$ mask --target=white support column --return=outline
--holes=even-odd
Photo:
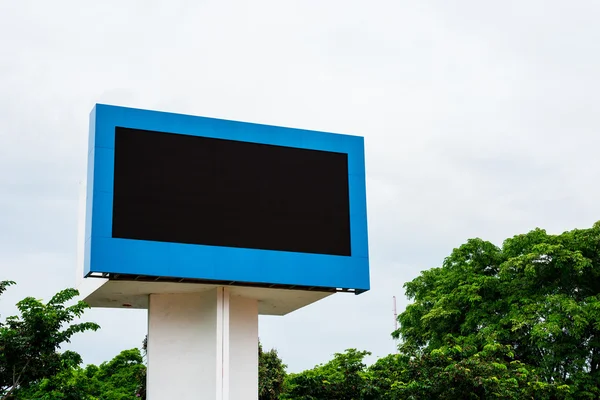
[[[152,294],[149,299],[148,318],[148,355],[147,396],[148,400],[176,399],[181,400],[213,399],[218,400],[256,400],[258,396],[258,308],[256,299],[243,298],[230,295],[229,288],[220,287],[198,293],[172,294]]]
[[[258,305],[256,300],[242,297],[229,296],[229,313],[228,346],[228,373],[227,386],[229,390],[229,396],[225,400],[258,400]]]

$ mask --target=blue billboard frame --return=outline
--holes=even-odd
[[[370,288],[365,173],[364,141],[362,137],[265,125],[107,105],[97,103],[90,115],[86,210],[84,275],[164,277],[171,278],[263,285],[275,285],[365,291]],[[351,256],[341,256],[163,242],[112,238],[112,224],[115,130],[120,127],[300,148],[344,153],[348,154],[351,246]]]

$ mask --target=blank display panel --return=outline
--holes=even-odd
[[[117,238],[169,242],[347,256],[351,256],[348,173],[347,154],[141,130],[117,127],[115,131],[115,162],[112,237]]]

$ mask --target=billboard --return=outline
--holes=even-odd
[[[97,104],[91,112],[88,162],[84,275],[121,279],[158,279],[187,282],[221,282],[225,284],[316,289],[340,289],[361,292],[369,289],[369,273],[364,148],[362,137],[280,127]]]

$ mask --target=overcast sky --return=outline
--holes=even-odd
[[[0,315],[13,314],[15,301],[30,295],[44,299],[75,282],[75,266],[78,183],[86,171],[88,114],[96,102],[364,136],[366,148],[372,290],[362,295],[339,294],[283,317],[260,317],[260,337],[266,347],[276,347],[292,372],[309,368],[350,347],[373,351],[372,360],[395,350],[390,334],[393,329],[392,296],[397,295],[400,312],[407,304],[402,285],[426,269],[439,265],[452,249],[473,236],[499,243],[505,238],[540,226],[554,233],[591,226],[600,216],[600,133],[600,24],[600,3],[594,0],[414,1],[284,0],[224,1],[160,0],[0,0],[0,278],[18,281],[0,300]],[[138,346],[146,333],[146,316],[144,311],[93,309],[86,316],[102,325],[101,331],[80,335],[71,346],[82,354],[86,363],[101,363],[124,349]]]

